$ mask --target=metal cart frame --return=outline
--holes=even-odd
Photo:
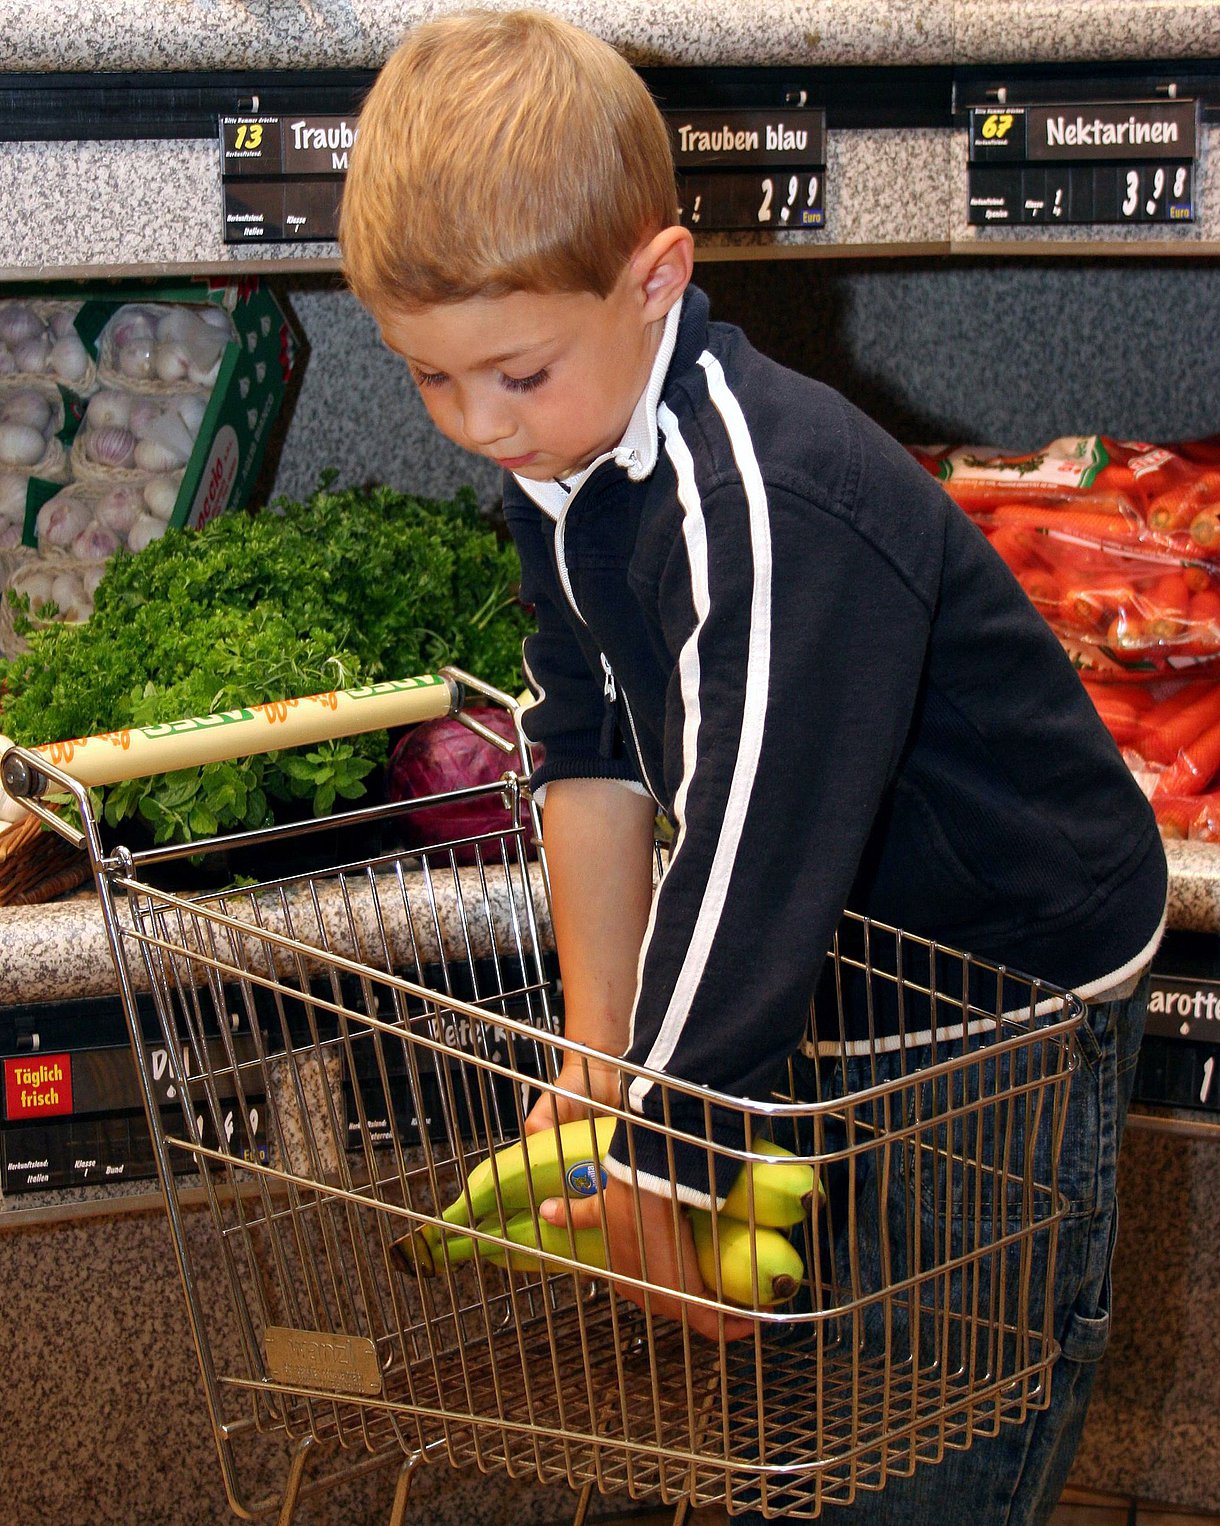
[[[402,1465],[391,1520],[402,1521],[415,1468],[430,1458],[572,1486],[581,1523],[594,1491],[674,1503],[679,1522],[690,1504],[812,1518],[1046,1406],[1057,1348],[1050,1319],[1060,1200],[1056,1165],[1083,1006],[1074,995],[857,917],[845,917],[812,1008],[808,1036],[768,1100],[748,1103],[649,1074],[667,1102],[699,1098],[706,1135],[657,1124],[669,1145],[707,1149],[713,1111],[738,1118],[742,1167],[788,1149],[816,1169],[822,1189],[788,1233],[807,1275],[791,1303],[751,1310],[749,1338],[726,1341],[723,1320],[743,1313],[719,1288],[689,1287],[676,1296],[719,1314],[719,1341],[652,1314],[647,1276],[624,1286],[580,1262],[575,1243],[520,1259],[505,1236],[508,1213],[539,1207],[529,1180],[456,1238],[441,1211],[467,1193],[477,1162],[520,1137],[529,1108],[550,1090],[565,1058],[590,1058],[563,1036],[545,864],[521,737],[501,782],[311,823],[138,852],[104,846],[85,785],[43,751],[9,750],[2,761],[7,789],[89,853],[128,1022],[176,1256],[229,1502],[238,1516],[290,1519],[301,1495],[395,1459]],[[337,823],[357,840],[350,859],[192,895],[155,885],[165,863],[302,846]],[[502,828],[408,847],[416,812],[474,801],[503,804]],[[283,1491],[248,1494],[240,1455],[257,1435],[287,1440],[293,1453]],[[623,1064],[618,1101],[591,1104],[577,1089],[562,1093],[569,1110],[616,1119],[631,1152],[643,1122],[626,1103],[635,1069]],[[206,1265],[186,1232],[181,1193],[190,1179],[202,1186],[215,1241]],[[404,1275],[402,1245],[423,1231],[440,1247],[434,1276]],[[168,1052],[179,1111],[163,1115],[152,1086],[152,1050]],[[513,707],[508,697],[448,669],[447,709],[465,692]],[[50,788],[72,796],[82,823],[78,833],[36,798]],[[147,1036],[136,1011],[140,993],[151,992],[159,1031]],[[728,1226],[713,1216],[715,1246]]]

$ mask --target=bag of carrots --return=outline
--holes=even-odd
[[[1143,678],[1220,670],[1220,437],[1166,446],[1093,436],[1059,438],[1038,452],[1014,456],[983,447],[914,448],[912,452],[986,534],[1058,636],[1080,671],[1115,677]]]
[[[1101,718],[1149,796],[1163,836],[1220,842],[1220,682],[1215,679],[1116,685],[1082,674],[1082,681]]]

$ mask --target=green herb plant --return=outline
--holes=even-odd
[[[510,692],[520,688],[520,648],[529,621],[516,596],[519,571],[515,553],[487,524],[471,491],[462,489],[452,501],[428,501],[384,487],[334,490],[332,473],[303,504],[280,499],[260,513],[221,516],[199,530],[173,530],[136,555],[115,558],[96,591],[94,615],[82,625],[24,626],[30,651],[0,665],[0,726],[15,742],[30,745],[161,722],[428,671],[453,661]],[[103,818],[112,827],[136,817],[158,842],[190,842],[222,831],[266,825],[294,807],[325,816],[340,802],[360,799],[388,750],[384,732],[122,782],[103,792]]]

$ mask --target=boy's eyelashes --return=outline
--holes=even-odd
[[[541,386],[548,380],[549,371],[546,367],[528,376],[519,378],[506,375],[501,375],[500,384],[505,390],[516,393],[524,393],[532,391]],[[439,386],[448,381],[448,374],[441,372],[430,372],[414,369],[412,373],[416,383],[421,389]]]
[[[543,368],[529,376],[518,378],[505,375],[501,378],[502,384],[507,391],[520,393],[529,392],[541,386],[547,381],[549,373],[547,369]]]

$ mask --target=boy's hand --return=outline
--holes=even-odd
[[[640,1224],[636,1222],[636,1194],[629,1185],[611,1177],[603,1188],[611,1277],[622,1296],[650,1310],[654,1316],[680,1320],[685,1317],[692,1331],[712,1340],[733,1340],[752,1335],[755,1325],[747,1316],[721,1316],[716,1310],[653,1290],[674,1289],[715,1297],[702,1283],[692,1234],[684,1212],[678,1216],[679,1237],[675,1240],[672,1202],[646,1190],[638,1194]],[[581,1199],[550,1198],[539,1206],[540,1216],[553,1224],[563,1225],[566,1212],[575,1228],[596,1227],[601,1223],[597,1196]],[[646,1279],[651,1288],[646,1291],[615,1279],[613,1273]],[[646,1247],[647,1266],[641,1265],[640,1244]]]
[[[570,1056],[564,1061],[554,1083],[561,1090],[587,1097],[593,1102],[616,1108],[620,1105],[619,1070],[613,1060]],[[580,1103],[548,1090],[529,1112],[524,1121],[524,1131],[527,1135],[558,1126],[585,1115]]]

